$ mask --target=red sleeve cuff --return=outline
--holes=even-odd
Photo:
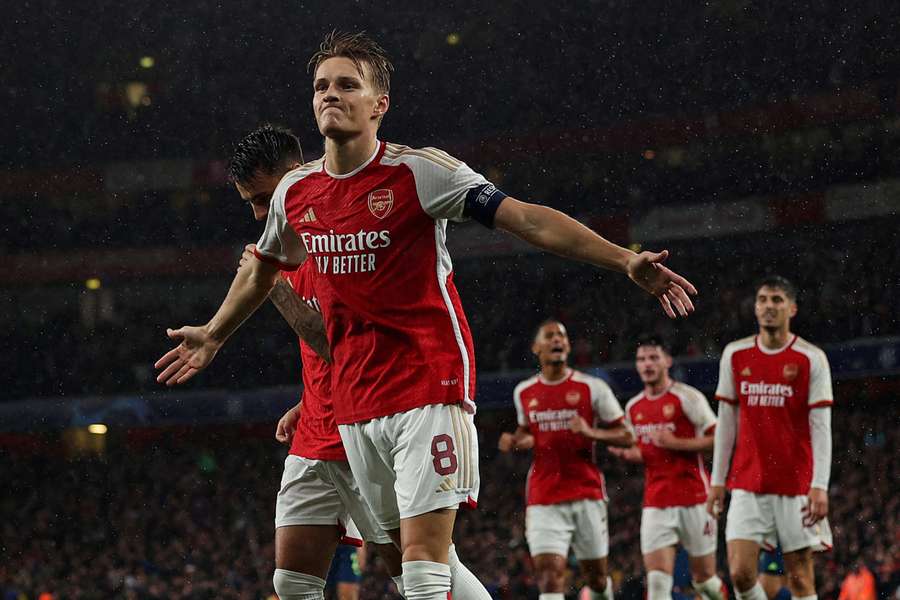
[[[707,435],[715,431],[716,425],[714,422],[713,424],[709,425],[704,431],[704,435]]]
[[[623,424],[625,419],[624,415],[614,420],[609,422],[603,421],[603,425],[606,427],[614,427],[618,425]]]
[[[299,268],[300,264],[292,265],[282,262],[272,257],[263,254],[258,251],[258,249],[254,249],[253,252],[257,259],[277,267],[283,271],[295,271]]]
[[[720,402],[725,402],[732,405],[738,405],[738,404],[737,400],[729,398],[722,396],[717,395],[716,394],[715,399]]]
[[[829,407],[833,405],[833,400],[820,400],[809,404],[810,409],[816,408],[820,408]]]

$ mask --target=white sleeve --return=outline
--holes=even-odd
[[[809,421],[813,462],[813,471],[811,487],[827,490],[829,485],[832,457],[831,407],[826,406],[810,410]]]
[[[284,270],[291,271],[295,270],[306,259],[306,249],[297,233],[290,225],[285,213],[285,194],[288,188],[279,186],[272,198],[265,228],[261,237],[257,243],[255,255],[261,260],[272,263]]]
[[[603,380],[592,377],[587,378],[591,393],[591,399],[592,409],[596,418],[605,424],[611,424],[624,419],[624,412],[608,384]]]
[[[399,155],[392,158],[387,155],[383,162],[404,164],[413,172],[417,194],[423,210],[434,219],[442,219],[458,221],[473,219],[488,227],[493,227],[493,218],[498,206],[506,196],[470,167],[441,150],[431,148],[401,150]]]
[[[523,427],[527,427],[529,424],[525,410],[525,409],[522,405],[521,391],[526,387],[526,382],[521,382],[514,390],[513,395],[514,403],[517,415],[517,424]]]
[[[715,395],[717,399],[721,400],[723,399],[734,403],[737,397],[735,392],[732,362],[733,350],[727,345],[720,359],[719,374],[719,379]]]
[[[686,416],[695,427],[696,432],[698,436],[702,436],[712,427],[716,425],[716,417],[706,398],[700,391],[690,387],[685,386],[684,393],[679,395],[682,402],[682,408]]]
[[[830,367],[826,356],[824,352],[818,349],[810,357],[810,377],[808,403],[810,407],[831,405],[833,401],[832,381]]]
[[[726,402],[720,402],[718,406],[718,419],[714,441],[713,467],[711,478],[711,484],[715,486],[724,486],[728,473],[736,439],[738,407]]]

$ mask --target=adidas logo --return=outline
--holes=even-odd
[[[455,490],[455,482],[453,476],[448,476],[443,479],[435,493],[450,492]]]
[[[741,372],[741,376],[749,376],[751,375],[751,371],[749,367],[745,367]]]
[[[313,222],[317,221],[315,214],[312,208],[309,208],[302,218],[300,220],[301,223],[306,223]]]

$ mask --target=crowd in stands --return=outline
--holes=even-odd
[[[39,69],[24,60],[1,64],[0,118],[13,125],[0,132],[0,164],[77,164],[138,158],[215,156],[240,133],[266,119],[300,128],[310,142],[315,136],[308,101],[311,86],[305,63],[323,36],[337,24],[348,30],[368,29],[390,52],[396,65],[392,91],[393,116],[384,123],[387,136],[412,143],[551,128],[587,128],[635,116],[670,114],[704,115],[712,109],[784,99],[824,90],[832,91],[893,77],[900,59],[891,35],[899,7],[872,0],[845,5],[814,2],[719,2],[635,13],[622,0],[603,0],[574,5],[463,2],[414,6],[396,1],[345,7],[318,3],[225,6],[207,2],[187,3],[161,10],[156,4],[79,6],[59,0],[49,0],[37,12],[25,3],[11,6],[7,18],[17,26],[0,43],[4,56],[41,55]]]
[[[696,311],[688,320],[667,320],[656,302],[620,275],[542,255],[456,260],[455,277],[474,337],[477,365],[481,373],[515,370],[532,366],[529,349],[533,326],[552,314],[566,322],[573,340],[573,360],[579,367],[632,359],[632,340],[642,332],[655,331],[670,337],[676,357],[717,356],[726,343],[755,331],[752,309],[752,282],[766,273],[779,273],[794,280],[801,291],[795,330],[817,345],[900,333],[897,310],[900,255],[889,249],[897,247],[898,225],[897,219],[784,230],[765,235],[753,234],[667,244],[673,267],[691,279],[700,290]],[[151,364],[169,348],[165,328],[198,323],[212,315],[226,293],[230,272],[215,279],[181,280],[163,278],[109,284],[98,290],[85,290],[83,284],[10,289],[10,309],[0,317],[0,343],[23,351],[0,353],[0,370],[31,375],[12,379],[3,391],[3,399],[65,395],[94,395],[158,389]],[[268,304],[229,341],[205,374],[189,384],[194,387],[245,388],[299,383],[299,364],[295,339],[278,313]]]
[[[273,508],[285,450],[261,431],[251,436],[236,429],[197,431],[187,437],[170,433],[144,438],[140,445],[113,437],[102,456],[68,457],[62,442],[36,454],[0,451],[0,469],[4,474],[0,529],[0,599],[5,600],[36,600],[43,592],[54,600],[123,598],[128,600],[221,598],[247,600],[272,600],[273,540]],[[835,536],[835,550],[816,558],[819,598],[836,600],[842,580],[860,561],[874,573],[881,598],[891,598],[900,584],[900,436],[893,425],[899,416],[895,395],[867,396],[856,390],[853,398],[840,398],[835,407],[834,434],[835,445],[830,517]],[[530,458],[527,454],[499,455],[493,451],[500,428],[514,426],[512,413],[481,414],[482,484],[478,510],[461,512],[455,536],[460,556],[498,600],[533,600],[538,596],[524,537],[523,491]],[[601,450],[598,454],[610,490],[611,570],[618,599],[638,600],[644,596],[638,540],[642,483],[639,467],[624,464]],[[373,559],[362,584],[362,600],[394,600],[398,598],[381,562]],[[720,543],[719,572],[725,577],[724,548]],[[572,589],[581,587],[573,564]]]

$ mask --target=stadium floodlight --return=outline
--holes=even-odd
[[[107,434],[108,428],[105,424],[97,423],[88,425],[88,431],[93,434],[102,435]]]

